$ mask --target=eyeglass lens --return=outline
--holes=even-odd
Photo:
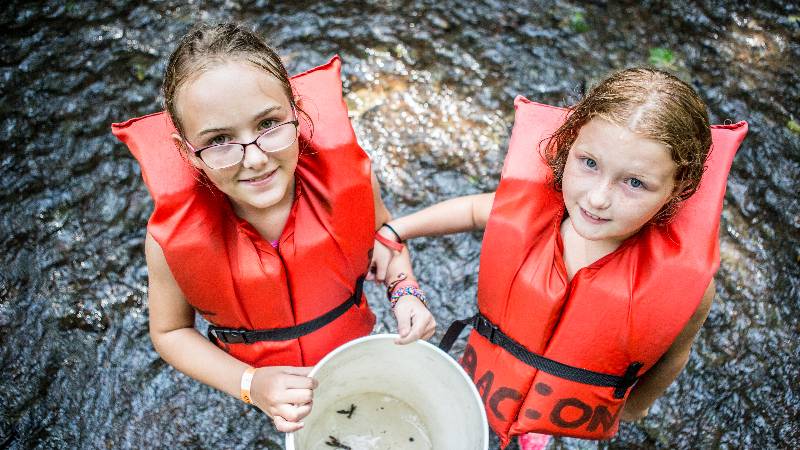
[[[203,149],[200,155],[203,160],[209,167],[217,169],[229,167],[240,163],[244,157],[244,145],[237,143],[219,145]],[[267,153],[280,151],[288,147],[293,144],[297,137],[297,130],[295,124],[290,122],[282,124],[259,136],[255,143],[262,151]]]

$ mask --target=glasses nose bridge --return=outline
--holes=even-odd
[[[256,138],[256,139],[249,143],[244,144],[246,143],[239,144],[242,146],[243,152],[244,153],[246,153],[248,147],[250,146],[254,146],[259,150],[264,153],[266,153],[257,142],[258,138]]]
[[[248,152],[247,154],[248,147],[253,146],[258,150],[260,154],[264,157],[268,159],[270,158],[269,153],[262,148],[258,143],[260,136],[251,142],[246,144],[242,143],[238,144],[242,147],[242,158],[240,163],[244,164],[246,163]]]

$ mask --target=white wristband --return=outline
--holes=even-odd
[[[256,368],[252,367],[248,367],[243,373],[241,378],[240,389],[240,394],[241,398],[245,403],[252,404],[252,399],[250,391],[253,378]]]

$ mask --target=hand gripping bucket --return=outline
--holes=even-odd
[[[310,375],[320,382],[314,393],[312,412],[304,420],[304,429],[286,435],[286,450],[332,450],[336,448],[358,450],[386,449],[487,450],[489,436],[486,416],[480,396],[470,378],[450,356],[433,345],[421,340],[407,345],[395,345],[396,334],[382,334],[360,338],[341,346],[329,354],[314,367]]]

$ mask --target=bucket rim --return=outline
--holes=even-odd
[[[428,349],[433,351],[448,361],[451,367],[455,368],[457,373],[464,379],[474,399],[479,406],[478,410],[481,416],[482,422],[485,426],[485,431],[483,437],[482,447],[484,450],[488,449],[489,440],[488,419],[483,402],[474,383],[461,366],[455,359],[438,347],[421,338],[415,341],[407,344],[394,344],[397,345],[420,345]],[[381,333],[361,337],[348,342],[338,347],[329,353],[318,362],[312,369],[308,376],[312,377],[317,374],[323,365],[338,354],[354,346],[367,342],[375,340],[390,340],[393,342],[400,336],[395,333]],[[294,442],[294,432],[289,433],[285,433],[285,445],[286,449],[295,449]]]

